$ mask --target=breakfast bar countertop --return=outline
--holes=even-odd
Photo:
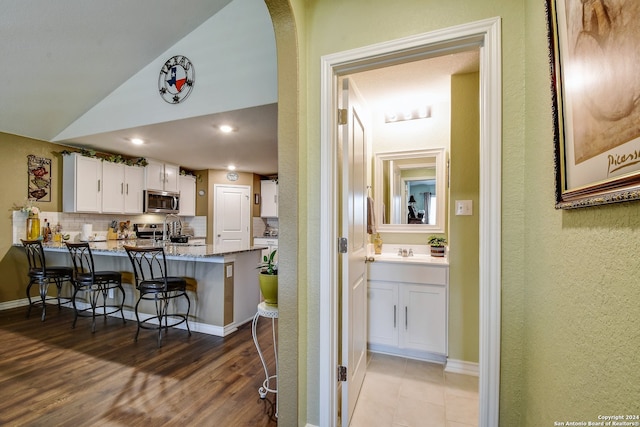
[[[168,260],[188,260],[204,262],[225,262],[225,258],[231,257],[235,254],[252,251],[257,251],[267,248],[263,246],[251,246],[245,249],[219,252],[215,250],[213,244],[206,244],[203,240],[183,243],[156,242],[146,239],[132,239],[130,240],[116,240],[96,241],[90,242],[90,247],[94,255],[126,256],[125,246],[152,247],[163,246]],[[67,252],[66,244],[59,242],[48,242],[43,244],[45,251],[58,252]],[[21,246],[20,243],[15,246]]]

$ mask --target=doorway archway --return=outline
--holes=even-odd
[[[299,309],[298,304],[299,294],[298,283],[303,283],[298,276],[298,263],[304,256],[304,251],[298,251],[299,207],[299,172],[298,149],[300,130],[299,119],[299,58],[297,30],[293,12],[289,0],[264,0],[272,19],[276,41],[278,77],[278,157],[279,225],[278,248],[279,263],[278,280],[279,284],[278,352],[279,371],[284,374],[278,376],[278,423],[284,425],[299,425],[298,413],[301,403],[299,399]]]

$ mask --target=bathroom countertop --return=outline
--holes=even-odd
[[[382,254],[372,254],[376,262],[399,263],[423,264],[447,266],[449,265],[448,257],[434,257],[429,254],[415,254],[411,256],[404,257],[399,255],[396,253],[387,253],[383,252]]]

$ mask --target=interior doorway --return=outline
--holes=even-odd
[[[328,284],[321,289],[320,324],[321,328],[320,407],[320,425],[336,426],[338,412],[336,367],[339,331],[337,326],[344,328],[337,309],[339,283],[337,273],[338,250],[334,244],[340,236],[336,224],[336,213],[341,208],[335,194],[340,177],[335,171],[339,158],[336,154],[335,127],[337,123],[335,110],[338,78],[352,73],[466,50],[476,47],[480,49],[480,101],[481,107],[480,128],[480,203],[479,210],[481,243],[479,248],[480,260],[480,413],[479,426],[497,426],[499,393],[500,293],[500,227],[501,123],[500,20],[496,18],[326,56],[322,58],[322,124],[321,135],[323,168],[321,172],[322,192],[324,212],[321,216],[321,235],[328,237],[321,244],[321,265],[329,267],[321,272],[321,283]]]

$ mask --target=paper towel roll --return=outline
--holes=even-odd
[[[82,240],[89,240],[89,237],[93,235],[92,228],[92,224],[83,224],[82,227],[82,232],[81,236]]]

